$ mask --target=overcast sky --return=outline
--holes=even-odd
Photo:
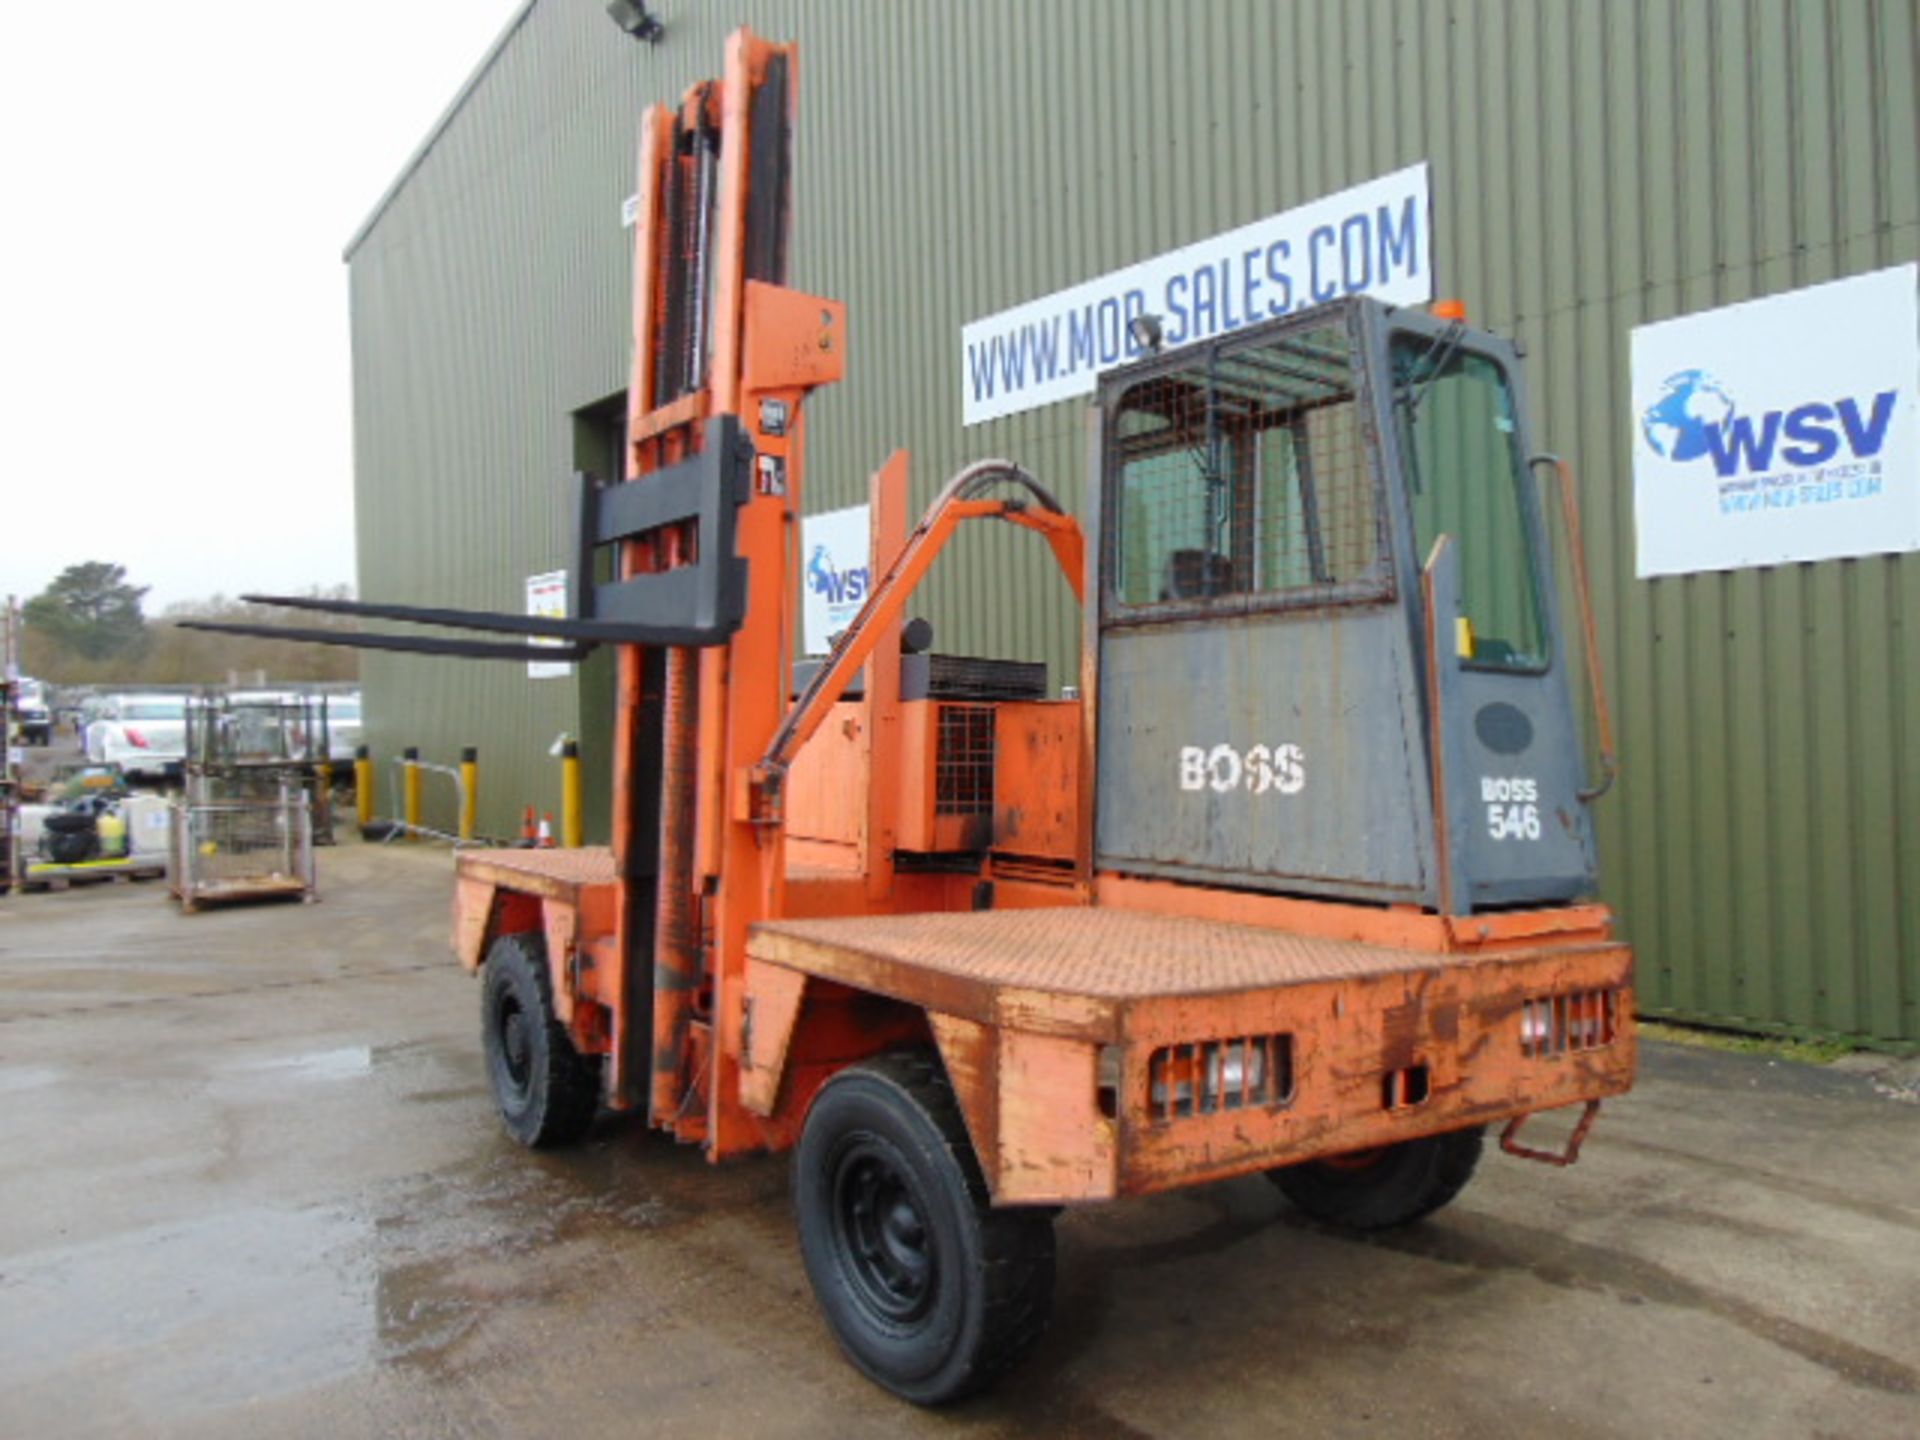
[[[125,564],[134,583],[151,585],[147,611],[218,592],[295,589],[354,580],[348,315],[344,245],[521,3],[517,0],[187,0],[150,6],[61,3],[11,5],[0,42],[0,151],[8,184],[0,237],[0,595],[33,596],[67,564],[98,559]]]

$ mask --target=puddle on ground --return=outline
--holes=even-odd
[[[280,1076],[302,1080],[329,1081],[357,1078],[369,1074],[373,1067],[373,1049],[366,1045],[354,1045],[238,1062],[227,1068],[239,1072]]]
[[[532,1156],[502,1140],[497,1151],[468,1164],[410,1181],[384,1196],[375,1224],[387,1260],[464,1253],[522,1254],[598,1228],[617,1231],[660,1230],[693,1216],[701,1208],[661,1194],[659,1187],[626,1176],[614,1183],[576,1167],[588,1152],[573,1152],[564,1159]]]
[[[365,1262],[366,1221],[342,1209],[249,1207],[129,1231],[106,1239],[13,1256],[0,1280],[0,1392],[85,1395],[101,1371],[113,1373],[117,1391],[138,1413],[174,1416],[308,1387],[363,1367],[369,1358],[373,1283]]]
[[[608,1121],[585,1145],[556,1156],[531,1155],[506,1141],[490,1142],[468,1162],[384,1187],[371,1211],[377,1356],[384,1363],[438,1369],[457,1364],[460,1342],[501,1307],[544,1302],[572,1283],[561,1272],[532,1271],[517,1258],[585,1238],[608,1245],[741,1209],[760,1210],[786,1187],[783,1164],[712,1168],[698,1151],[637,1133],[633,1125]],[[549,1284],[529,1277],[548,1273]]]
[[[238,1205],[98,1239],[12,1254],[0,1269],[0,1393],[55,1414],[67,1395],[92,1393],[104,1407],[173,1422],[391,1366],[455,1370],[468,1340],[502,1307],[549,1304],[571,1284],[567,1265],[548,1274],[514,1259],[581,1239],[612,1245],[728,1212],[762,1210],[785,1190],[785,1166],[775,1163],[711,1168],[697,1150],[642,1133],[635,1124],[604,1120],[584,1145],[561,1156],[530,1155],[494,1132],[484,1091],[470,1097],[479,1143],[466,1162],[383,1182],[327,1206]],[[343,1046],[262,1055],[218,1068],[226,1083],[253,1086],[277,1076],[305,1086],[371,1077],[401,1097],[448,1080],[452,1062],[435,1050]],[[0,1067],[0,1090],[23,1090],[57,1082],[60,1072],[48,1068]]]
[[[478,1308],[484,1297],[459,1289],[450,1273],[450,1265],[425,1263],[381,1269],[376,1286],[376,1319],[381,1359],[388,1363],[432,1360],[464,1337],[478,1322]]]
[[[0,1095],[13,1094],[52,1086],[59,1080],[61,1072],[51,1067],[12,1067],[0,1066]]]

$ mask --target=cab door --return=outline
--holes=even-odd
[[[1519,359],[1512,345],[1455,323],[1399,311],[1379,322],[1393,415],[1388,442],[1421,575],[1430,765],[1441,822],[1439,862],[1443,909],[1450,912],[1562,902],[1595,890],[1596,864],[1583,765],[1540,496],[1528,468],[1529,449]]]

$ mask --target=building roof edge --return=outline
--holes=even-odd
[[[422,164],[429,153],[541,0],[525,0],[487,51],[348,241],[342,252],[342,261],[348,263]]]

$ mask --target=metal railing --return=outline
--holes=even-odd
[[[458,767],[422,761],[410,751],[391,762],[394,778],[394,791],[403,796],[403,818],[383,822],[386,828],[379,843],[386,844],[401,836],[417,836],[444,841],[457,847],[483,844],[472,835],[472,820],[466,771],[472,761],[465,761]],[[421,823],[423,778],[427,773],[447,777],[454,790],[454,813],[460,817],[465,835],[437,829]]]

